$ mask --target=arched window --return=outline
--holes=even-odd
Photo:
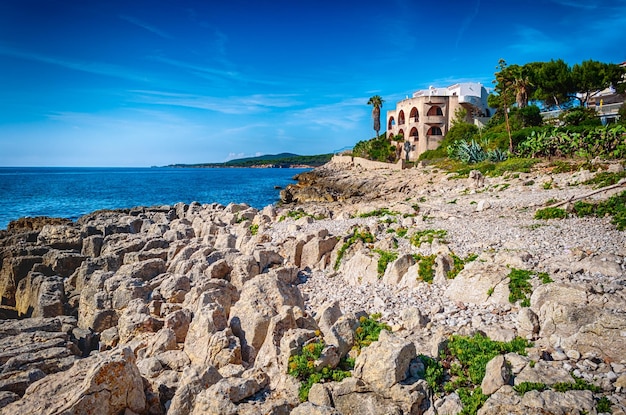
[[[434,126],[428,130],[427,135],[442,135],[442,131],[440,127]]]
[[[395,126],[395,120],[393,116],[389,118],[388,125],[387,129],[390,130]]]
[[[429,110],[427,114],[427,116],[443,116],[443,112],[440,106],[432,106]]]
[[[409,136],[411,141],[417,141],[418,139],[418,132],[417,128],[413,127],[410,132],[410,134]]]
[[[410,118],[409,122],[413,123],[419,121],[419,116],[418,111],[416,107],[413,107],[410,112]]]
[[[404,125],[405,123],[405,115],[403,110],[401,110],[398,115],[398,124],[400,125]]]

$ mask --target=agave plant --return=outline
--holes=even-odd
[[[468,142],[464,140],[459,143],[456,152],[456,158],[466,163],[471,164],[477,163],[483,161],[487,158],[487,154],[481,146],[481,145],[474,140],[468,143]]]
[[[496,162],[506,161],[508,158],[508,151],[499,149],[492,149],[494,150],[489,150],[487,153],[487,158],[489,161]]]

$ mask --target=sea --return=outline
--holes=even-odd
[[[219,203],[225,205],[232,203],[244,203],[259,209],[278,201],[280,189],[294,182],[294,175],[311,169],[289,168],[83,168],[42,167],[0,167],[0,229],[5,229],[10,221],[23,217],[46,216],[68,218],[74,220],[85,214],[101,209],[115,209],[148,206],[171,205],[181,202]]]

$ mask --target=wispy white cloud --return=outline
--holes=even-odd
[[[21,59],[44,63],[58,66],[73,70],[99,75],[107,76],[142,82],[149,80],[145,77],[119,66],[100,62],[86,62],[58,57],[32,52],[15,49],[0,45],[0,55]]]
[[[567,53],[570,49],[571,43],[548,36],[543,32],[533,27],[522,25],[518,25],[514,27],[513,42],[508,46],[519,53],[527,55],[551,56],[556,50],[563,54]]]
[[[597,2],[589,0],[585,1],[573,0],[549,0],[553,3],[563,6],[580,9],[584,9],[588,10],[595,9],[599,6]]]
[[[140,20],[130,16],[124,15],[120,15],[121,19],[155,34],[163,38],[168,39],[173,39],[173,36],[162,30],[158,28]]]
[[[473,11],[464,18],[459,28],[455,44],[455,47],[458,48],[459,44],[465,33],[475,18],[478,16],[480,7],[480,0],[477,0]]]
[[[268,95],[256,94],[247,96],[219,97],[148,90],[130,91],[135,94],[134,100],[146,104],[176,106],[207,110],[227,114],[246,114],[262,112],[277,108],[285,108],[297,106],[302,103],[297,100],[295,95],[285,94],[266,94]]]
[[[352,130],[357,128],[362,125],[363,120],[369,113],[367,105],[367,97],[361,97],[359,98],[353,98],[325,105],[311,106],[307,108],[294,111],[287,114],[286,121],[286,125],[302,125],[329,128],[336,130]]]

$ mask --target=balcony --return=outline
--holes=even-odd
[[[419,117],[410,117],[409,120],[410,125],[412,123],[418,123],[419,121]]]
[[[426,116],[422,117],[422,122],[426,124],[444,124],[446,121],[445,116],[441,115],[442,116]]]

